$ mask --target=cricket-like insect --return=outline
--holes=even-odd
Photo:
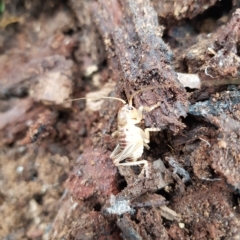
[[[127,103],[123,100],[119,98],[111,97],[99,97],[102,99],[113,99],[121,101],[125,106],[121,107],[118,113],[117,122],[118,129],[111,135],[118,138],[118,143],[113,151],[110,156],[116,166],[130,166],[139,165],[143,164],[143,168],[139,176],[143,176],[145,171],[147,179],[149,177],[148,164],[147,160],[138,160],[142,155],[145,146],[148,150],[149,148],[148,144],[150,141],[150,131],[160,131],[160,128],[146,128],[143,130],[139,127],[135,125],[140,123],[143,118],[143,111],[149,112],[160,106],[158,103],[150,107],[144,106],[140,106],[138,109],[132,106],[132,101],[134,96],[139,93],[146,90],[151,89],[157,88],[156,86],[154,87],[147,87],[136,92],[132,94],[129,100],[129,103]],[[79,98],[77,99],[73,99],[70,101],[74,101],[87,98]],[[121,162],[125,160],[127,162]]]

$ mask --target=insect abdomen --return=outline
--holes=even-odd
[[[119,130],[119,135],[118,139],[120,147],[121,151],[122,150],[127,146],[128,142],[127,141],[127,137],[125,132],[124,129],[119,129],[118,132]]]

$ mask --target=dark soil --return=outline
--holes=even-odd
[[[138,0],[56,1],[0,0],[0,217],[0,238],[5,240],[18,239],[77,239],[81,240],[94,239],[145,239],[240,239],[240,84],[240,1],[192,0]],[[145,114],[139,127],[143,129],[148,127],[161,128],[159,132],[151,133],[150,150],[145,149],[141,158],[149,162],[149,178],[140,175],[143,166],[115,166],[109,156],[119,141],[111,135],[118,127],[117,114],[122,105],[119,101],[99,99],[104,96],[118,97],[127,102],[139,89],[133,100],[134,107],[160,105],[155,109]],[[89,99],[71,102],[67,100],[81,97]],[[187,80],[183,85],[178,72]],[[199,87],[193,82],[196,76],[199,81]]]

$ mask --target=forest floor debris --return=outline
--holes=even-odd
[[[0,205],[0,239],[57,239],[185,239],[240,239],[240,186],[239,163],[240,159],[239,136],[240,129],[239,50],[240,7],[237,1],[210,1],[206,4],[203,0],[173,1],[114,0],[82,1],[25,1],[4,1],[5,7],[0,20]],[[66,100],[79,97],[98,97],[107,95],[122,98],[125,102],[135,91],[156,85],[156,89],[143,91],[134,97],[134,106],[160,104],[159,108],[146,114],[139,127],[160,127],[161,131],[151,134],[150,150],[144,150],[142,158],[149,162],[149,178],[138,178],[141,167],[115,166],[109,157],[117,143],[111,135],[117,128],[117,113],[121,103],[111,100],[96,102],[92,99],[71,102]],[[197,84],[186,80],[198,75]],[[184,84],[177,80],[179,76],[184,77]]]

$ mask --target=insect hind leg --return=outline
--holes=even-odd
[[[139,176],[142,177],[140,176],[144,176],[144,171],[146,174],[146,178],[149,178],[149,170],[148,161],[146,160],[142,160],[138,161],[131,162],[119,163],[115,165],[117,166],[134,166],[142,164],[144,165],[141,172]]]

